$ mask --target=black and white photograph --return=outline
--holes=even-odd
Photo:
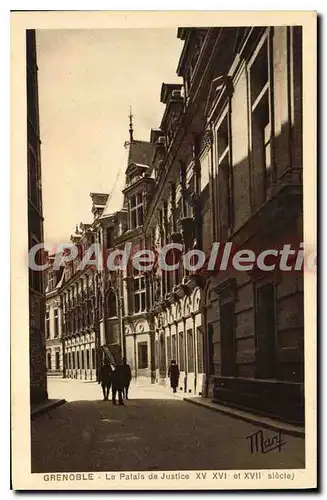
[[[315,58],[316,16],[314,12],[262,14],[226,13],[181,13],[164,24],[164,13],[129,13],[129,22],[111,12],[97,13],[99,19],[111,18],[109,25],[66,22],[46,27],[53,13],[43,13],[44,24],[37,22],[19,30],[16,12],[22,64],[12,59],[26,100],[17,110],[27,131],[20,139],[24,161],[15,172],[13,198],[20,202],[13,224],[27,218],[12,242],[25,265],[13,272],[12,300],[16,300],[12,334],[13,389],[12,402],[13,419],[25,419],[23,427],[13,429],[13,460],[25,460],[14,468],[16,489],[158,489],[175,490],[274,489],[314,487],[316,479],[315,406],[316,279],[315,118]],[[26,458],[19,457],[18,434],[25,430]],[[61,13],[63,20],[74,19],[79,13]],[[19,313],[24,295],[26,311]],[[19,381],[27,373],[24,389]]]

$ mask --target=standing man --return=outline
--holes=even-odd
[[[123,399],[124,383],[124,368],[122,364],[116,364],[114,371],[112,373],[112,402],[115,406],[116,404],[116,397],[118,391],[118,395],[119,405],[124,405]]]
[[[179,380],[179,374],[180,374],[178,365],[177,365],[175,360],[172,360],[171,363],[169,370],[168,375],[170,378],[171,387],[173,388],[173,392],[176,393],[177,391],[178,384]]]
[[[122,364],[124,376],[124,387],[123,394],[126,400],[128,400],[128,392],[132,376],[131,371],[130,365],[126,363],[126,358],[123,358],[122,360]]]
[[[105,359],[103,364],[100,369],[100,376],[99,383],[101,382],[104,399],[104,400],[108,400],[109,394],[110,389],[112,381],[112,370],[110,365],[107,359]]]

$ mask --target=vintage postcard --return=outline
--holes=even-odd
[[[12,96],[12,320],[11,345],[12,379],[12,486],[14,490],[220,490],[316,488],[317,479],[316,402],[316,12],[12,12],[11,78]]]

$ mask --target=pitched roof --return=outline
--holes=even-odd
[[[155,145],[151,142],[135,140],[129,144],[129,152],[128,157],[127,168],[132,163],[140,164],[145,165],[151,166],[151,165],[155,150]]]
[[[100,218],[106,217],[122,210],[124,205],[124,196],[123,191],[126,186],[126,172],[130,164],[140,164],[143,166],[151,166],[155,151],[156,146],[150,142],[137,140],[132,140],[134,141],[128,144],[128,153],[126,169],[121,168],[117,175],[111,192],[108,198],[106,205]]]
[[[113,186],[112,191],[109,196],[105,207],[100,217],[100,219],[107,217],[121,210],[122,210],[124,202],[124,196],[123,191],[125,187],[126,179],[124,171],[124,168],[121,168],[120,172],[118,173]]]

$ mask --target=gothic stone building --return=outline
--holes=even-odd
[[[78,256],[73,260],[66,262],[60,289],[60,306],[62,318],[64,377],[88,380],[96,380],[97,374],[97,354],[99,333],[98,328],[99,322],[98,318],[99,310],[97,301],[99,284],[99,277],[96,269],[91,264],[81,268],[79,267],[91,245],[96,242],[96,235],[91,224],[82,223],[76,228],[75,232],[71,237],[71,241],[78,249]],[[98,209],[93,201],[93,212]],[[96,197],[91,192],[91,198]]]
[[[125,356],[130,365],[135,379],[150,381],[154,374],[154,368],[151,362],[153,338],[152,334],[153,329],[149,312],[147,278],[144,273],[138,272],[132,265],[130,258],[126,267],[115,271],[109,270],[105,267],[102,273],[103,299],[103,322],[101,340],[101,346],[105,345],[114,358]],[[125,144],[127,156],[125,174],[122,178],[122,191],[121,206],[116,206],[110,196],[101,217],[98,222],[100,235],[99,240],[107,252],[106,256],[115,251],[124,251],[126,244],[131,245],[131,255],[140,249],[145,247],[145,237],[143,229],[144,218],[147,212],[149,201],[152,195],[154,180],[151,175],[151,168],[155,147],[151,142],[134,140],[131,122],[130,127],[130,141]]]

